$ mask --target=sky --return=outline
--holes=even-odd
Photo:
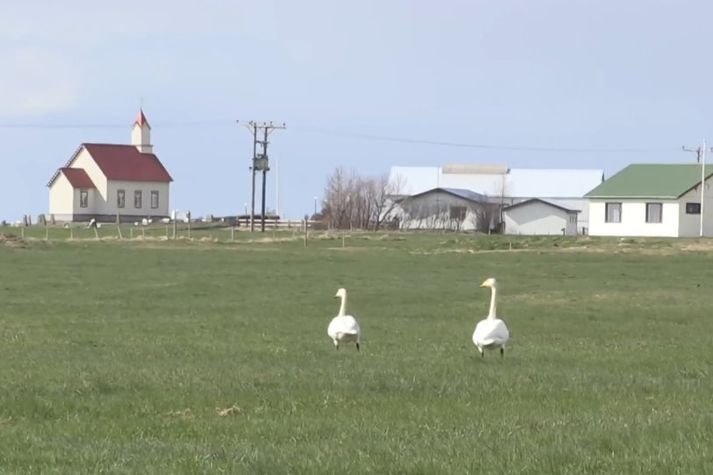
[[[609,176],[630,163],[651,162],[686,163],[696,158],[680,149],[713,140],[713,59],[710,54],[713,3],[702,0],[410,0],[260,0],[221,0],[23,1],[0,0],[0,161],[0,219],[14,220],[48,211],[48,181],[83,142],[130,143],[130,129],[141,106],[151,124],[154,150],[173,177],[170,209],[191,210],[194,216],[242,213],[250,198],[251,134],[242,124],[250,120],[284,122],[287,128],[273,132],[269,149],[272,169],[268,175],[267,206],[290,218],[302,218],[322,198],[327,176],[339,166],[370,177],[386,174],[391,166],[437,166],[449,163],[495,163],[521,168],[601,168]]]

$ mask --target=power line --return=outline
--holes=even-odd
[[[63,124],[41,123],[0,123],[0,129],[38,129],[42,130],[63,129],[124,129],[128,127],[126,123],[71,123]],[[233,126],[233,120],[213,119],[215,120],[202,120],[169,122],[161,122],[153,123],[155,127],[167,128],[180,127],[209,126]]]
[[[585,148],[553,147],[524,146],[481,144],[431,140],[379,135],[371,134],[347,132],[304,126],[292,126],[291,128],[304,131],[336,136],[359,139],[385,141],[403,143],[418,144],[462,148],[493,150],[540,152],[588,153],[639,153],[668,152],[680,150],[677,148],[641,148],[637,147],[615,148]]]
[[[671,152],[681,150],[674,147],[662,147],[658,148],[646,147],[568,147],[498,144],[489,144],[422,139],[336,130],[310,126],[301,126],[291,126],[293,130],[332,136],[371,141],[384,141],[389,142],[443,147],[475,149],[497,151],[505,151],[563,153],[650,153]],[[0,123],[0,129],[27,129],[50,130],[73,129],[123,129],[128,126],[124,123],[74,123],[62,124],[40,123]],[[209,127],[234,126],[234,119],[206,119],[198,120],[154,123],[154,127],[169,128],[174,128],[204,126]]]

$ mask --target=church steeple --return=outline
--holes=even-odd
[[[143,153],[153,153],[150,136],[151,134],[151,128],[145,116],[142,108],[141,108],[135,121],[132,131],[132,145],[136,146],[139,151]]]

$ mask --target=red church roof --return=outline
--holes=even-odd
[[[142,153],[133,145],[101,144],[84,143],[83,145],[97,164],[108,180],[134,181],[169,182],[173,181],[170,175],[155,155],[151,153]]]
[[[59,169],[69,181],[73,188],[96,188],[94,184],[89,176],[84,169],[78,168],[65,168],[67,167]]]
[[[140,110],[138,114],[135,123],[136,124],[140,125],[138,126],[142,126],[145,124],[150,128],[151,128],[145,116],[142,108],[140,108]]]

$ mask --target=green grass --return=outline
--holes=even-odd
[[[258,242],[261,236],[244,234],[239,242],[77,241],[0,242],[0,472],[6,473],[625,473],[713,473],[713,317],[713,252],[681,250],[681,241],[481,237],[457,235],[350,235],[342,248],[340,234],[321,235],[304,248],[300,239]],[[499,312],[512,328],[513,341],[503,360],[494,351],[481,360],[470,340],[475,323],[487,313],[489,293],[477,285],[490,275],[500,282]],[[338,306],[333,294],[340,285],[349,288],[350,309],[360,320],[364,334],[361,354],[352,346],[335,351],[325,331]],[[241,409],[225,417],[216,411],[235,405]]]

